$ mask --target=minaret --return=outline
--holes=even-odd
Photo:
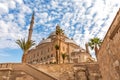
[[[34,13],[33,11],[32,18],[30,24],[29,32],[28,37],[28,41],[30,41],[32,36],[33,29],[34,19]]]
[[[86,52],[89,53],[88,44],[87,42],[85,45],[86,48]]]
[[[60,27],[57,23],[56,30],[60,29]]]

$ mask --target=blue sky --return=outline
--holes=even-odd
[[[9,62],[21,62],[22,51],[19,47],[15,42],[18,38],[19,39],[26,37],[27,39],[28,30],[30,23],[32,12],[35,11],[35,21],[33,34],[32,39],[36,41],[36,44],[38,44],[42,38],[46,38],[52,31],[54,31],[56,25],[58,24],[60,25],[62,29],[64,29],[67,36],[74,39],[78,45],[79,45],[84,48],[84,44],[91,38],[96,37],[103,39],[111,23],[117,12],[120,7],[120,1],[118,0],[0,0],[0,63]],[[94,54],[92,50],[91,53],[94,57]]]

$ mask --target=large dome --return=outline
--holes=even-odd
[[[50,38],[52,36],[56,36],[56,31],[52,32],[51,32],[48,38]],[[63,35],[66,37],[67,37],[65,34]]]

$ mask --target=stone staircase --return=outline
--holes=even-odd
[[[0,64],[0,80],[102,80],[102,77],[99,70],[99,66],[98,63],[87,63],[71,64],[30,64],[14,63],[7,63],[3,64]]]
[[[57,80],[57,79],[51,76],[46,73],[44,73],[44,72],[39,70],[33,66],[29,64],[13,63],[6,63],[4,64],[0,64],[0,71],[8,71],[9,74],[9,72],[12,71],[21,71],[25,72],[25,73],[30,75],[31,76],[35,78],[35,80]],[[8,76],[9,75],[8,73],[7,75]],[[8,80],[10,79],[5,79]]]

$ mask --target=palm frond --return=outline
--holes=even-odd
[[[97,37],[90,39],[90,42],[89,40],[88,45],[92,48],[90,49],[94,49],[95,45],[98,45],[100,48],[100,46],[102,42],[102,40],[101,40]]]
[[[31,41],[25,41],[25,39],[21,39],[19,40],[20,39],[16,40],[16,44],[20,45],[19,46],[24,52],[28,50],[34,45],[35,45],[35,41],[29,40]]]
[[[94,46],[93,42],[88,42],[88,44],[92,50],[93,48],[94,50]]]
[[[55,45],[55,49],[58,50],[59,50],[59,45]]]
[[[61,54],[62,56],[63,61],[65,59],[67,55],[64,53]]]
[[[26,48],[28,49],[35,45],[35,41],[29,40],[31,41],[27,41],[26,44]]]
[[[60,35],[64,33],[64,30],[60,29],[57,29],[56,31],[56,35]]]

